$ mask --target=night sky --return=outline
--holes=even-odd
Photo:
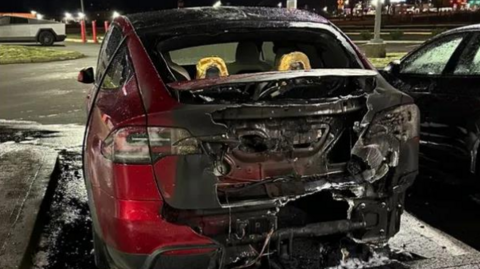
[[[73,13],[80,11],[80,0],[0,0],[0,12],[29,12],[33,10],[51,17],[63,16],[66,11]],[[177,0],[158,0],[154,1],[150,0],[84,0],[85,9],[87,14],[94,13],[117,10],[124,14],[152,10],[164,9],[177,7]],[[222,0],[224,4],[228,2],[232,5],[236,5],[253,6],[257,5],[274,6],[279,2],[283,2],[284,7],[287,0]],[[327,1],[334,3],[334,0],[298,0],[298,6],[303,7],[306,3],[311,7],[319,6],[324,6]],[[217,0],[183,0],[186,7],[211,5]]]

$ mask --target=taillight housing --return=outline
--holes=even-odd
[[[379,112],[374,118],[367,130],[366,134],[366,138],[372,138],[376,136],[392,134],[400,140],[404,141],[419,136],[419,125],[420,113],[418,107],[414,104],[409,104],[396,107],[395,108]]]
[[[102,148],[102,153],[104,157],[117,163],[132,164],[143,164],[150,163],[166,156],[179,155],[188,155],[201,153],[200,146],[198,140],[193,137],[188,130],[180,128],[162,127],[125,127],[112,132],[103,143]]]

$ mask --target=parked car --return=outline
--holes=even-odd
[[[51,46],[56,42],[60,42],[64,41],[66,37],[65,24],[58,22],[44,20],[12,16],[0,16],[0,42],[38,42],[45,46]]]
[[[449,30],[436,36],[398,61],[391,62],[382,72],[389,82],[395,87],[412,96],[419,107],[421,112],[421,153],[425,155],[425,159],[439,163],[446,169],[462,169],[478,175],[480,134],[480,24]]]
[[[94,83],[87,101],[89,113],[84,148],[84,171],[93,223],[96,264],[100,268],[245,268],[262,262],[281,268],[286,257],[294,257],[293,241],[311,244],[312,249],[318,249],[328,235],[344,236],[369,244],[382,244],[398,232],[404,203],[405,190],[412,184],[417,173],[418,135],[418,110],[411,97],[391,87],[369,63],[348,38],[325,18],[300,10],[222,7],[168,10],[124,16],[115,19],[102,44],[95,76],[92,68],[82,69],[77,80],[84,83]]]

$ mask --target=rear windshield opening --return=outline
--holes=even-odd
[[[365,92],[365,88],[369,88],[374,83],[372,78],[327,77],[317,78],[300,78],[284,80],[276,80],[269,82],[211,86],[203,88],[199,90],[181,90],[176,92],[179,101],[183,103],[194,104],[256,104],[260,103],[279,104],[303,104],[327,102],[338,100],[348,97],[357,97],[362,96]]]
[[[161,55],[164,63],[169,70],[163,79],[166,82],[194,80],[273,71],[304,70],[330,68],[361,68],[354,55],[331,33],[325,30],[314,31],[308,30],[282,29],[284,30],[260,30],[233,32],[225,31],[220,34],[184,36],[166,39],[158,43],[156,55]]]

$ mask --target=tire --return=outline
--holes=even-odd
[[[105,244],[97,234],[94,230],[93,233],[94,254],[94,256],[95,264],[98,269],[111,269],[110,265],[106,250],[106,246]]]
[[[51,46],[53,45],[55,41],[55,37],[53,33],[49,31],[44,31],[40,32],[38,40],[39,41],[41,45],[46,46]]]

